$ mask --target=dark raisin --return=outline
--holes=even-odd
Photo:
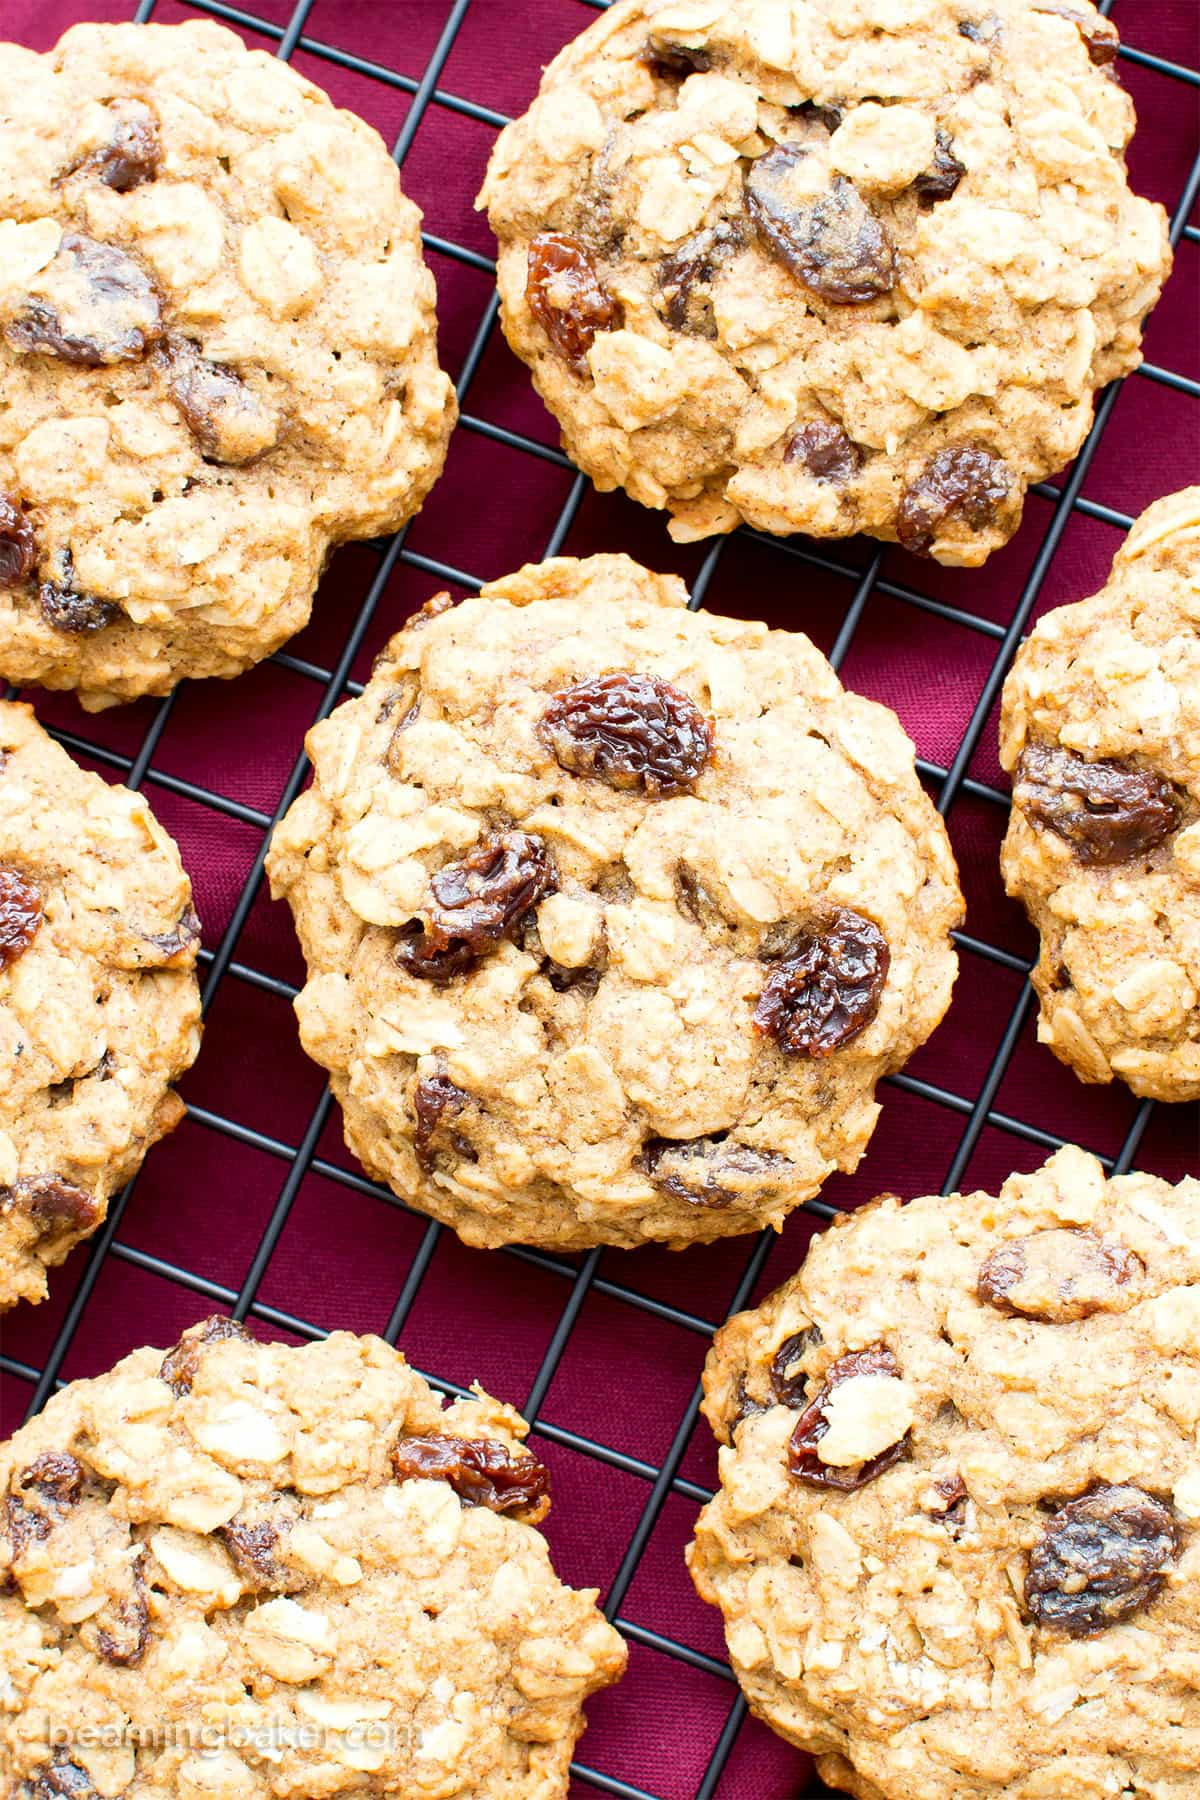
[[[53,629],[70,635],[87,635],[105,628],[121,615],[121,609],[113,602],[77,591],[74,585],[74,565],[72,553],[68,548],[59,555],[59,579],[42,583],[39,588],[39,606],[44,619]]]
[[[1119,1309],[1131,1303],[1144,1265],[1123,1244],[1086,1229],[1051,1228],[1005,1241],[989,1254],[978,1271],[977,1297],[999,1310],[1058,1323],[1079,1321],[1098,1311]]]
[[[454,1129],[454,1123],[471,1103],[469,1095],[443,1074],[436,1073],[418,1081],[414,1090],[414,1109],[416,1124],[414,1147],[419,1163],[427,1172],[434,1167],[439,1148],[448,1148],[460,1157],[473,1162],[478,1158],[470,1142],[461,1132]]]
[[[997,37],[999,29],[999,20],[995,14],[988,14],[980,21],[964,20],[959,22],[957,28],[958,34],[976,44],[990,43]]]
[[[76,1505],[81,1497],[86,1477],[84,1468],[74,1456],[65,1452],[45,1452],[40,1455],[16,1477],[22,1488],[35,1488],[45,1501],[59,1511],[65,1511]]]
[[[16,587],[24,584],[33,574],[37,565],[37,546],[32,526],[15,498],[0,489],[0,586]]]
[[[159,1378],[169,1385],[177,1398],[190,1392],[200,1365],[204,1345],[227,1340],[253,1341],[250,1334],[242,1324],[224,1315],[214,1315],[184,1334],[173,1348],[165,1355],[159,1371]]]
[[[1037,1623],[1079,1637],[1096,1633],[1133,1615],[1151,1602],[1161,1587],[1166,1567],[1177,1557],[1182,1540],[1170,1508],[1134,1485],[1104,1486],[1059,1508],[1050,1519],[1043,1538],[1031,1551],[1024,1589],[1027,1608]]]
[[[30,1782],[22,1791],[22,1800],[28,1795],[28,1800],[102,1800],[86,1770],[59,1751],[51,1764],[44,1765],[35,1772]]]
[[[653,33],[648,38],[640,58],[657,78],[679,82],[694,73],[703,73],[711,69],[713,62],[711,54],[702,48],[684,45]]]
[[[802,119],[814,121],[831,134],[839,128],[843,121],[843,110],[839,106],[820,103],[814,100],[807,100],[794,107],[788,107],[789,113]]]
[[[190,962],[192,955],[200,941],[201,933],[200,920],[194,909],[189,906],[182,915],[173,931],[169,933],[145,935],[145,942],[160,954],[155,960],[168,967]]]
[[[547,335],[555,352],[577,373],[586,373],[586,357],[597,333],[616,329],[622,322],[622,308],[603,285],[591,253],[578,239],[559,233],[544,233],[532,238],[528,252],[527,298],[531,313]]]
[[[939,127],[936,132],[935,153],[930,167],[917,176],[913,185],[922,202],[928,207],[953,195],[967,168],[953,153],[952,138]]]
[[[46,1236],[61,1225],[73,1230],[86,1230],[94,1226],[100,1215],[100,1206],[91,1194],[56,1175],[47,1174],[20,1178],[10,1189],[0,1189],[0,1203],[19,1206],[41,1225]]]
[[[108,1606],[96,1618],[96,1648],[99,1655],[110,1664],[125,1667],[135,1667],[144,1656],[150,1637],[149,1612],[144,1575],[145,1550],[139,1550],[132,1571],[132,1584],[129,1592],[117,1604]]]
[[[1055,832],[1069,844],[1079,861],[1093,866],[1109,866],[1129,861],[1153,850],[1179,825],[1179,804],[1171,784],[1157,772],[1107,758],[1090,763],[1065,748],[1030,743],[1022,753],[1014,776],[1013,804],[1032,821]]]
[[[297,1593],[309,1585],[308,1577],[280,1559],[282,1538],[297,1520],[287,1515],[279,1523],[269,1518],[251,1520],[236,1518],[220,1529],[220,1536],[231,1556],[239,1575],[247,1587],[255,1592]]]
[[[925,465],[920,474],[903,490],[897,513],[897,535],[904,548],[915,554],[928,554],[941,526],[951,519],[961,518],[974,530],[982,530],[993,523],[1011,491],[1012,477],[1005,463],[986,450],[959,445],[938,451]]]
[[[112,136],[107,144],[84,159],[67,173],[91,173],[116,192],[124,193],[155,179],[161,166],[162,150],[158,118],[150,106],[139,99],[113,101],[109,109],[114,121]]]
[[[939,1517],[944,1517],[962,1504],[967,1498],[967,1490],[959,1475],[939,1476],[932,1484],[935,1500],[925,1509]]]
[[[800,1366],[804,1357],[823,1342],[820,1328],[814,1325],[790,1336],[779,1345],[773,1356],[770,1368],[770,1388],[776,1403],[797,1409],[803,1405],[808,1377]]]
[[[723,261],[744,245],[744,233],[738,225],[723,221],[714,226],[696,233],[684,241],[658,264],[657,281],[664,320],[672,329],[695,336],[713,337],[717,332],[712,310],[712,283]]]
[[[16,869],[0,865],[0,970],[9,967],[29,946],[37,934],[44,916],[40,896],[33,884]]]
[[[161,335],[161,307],[156,287],[140,266],[124,251],[76,232],[64,234],[56,258],[38,279],[40,293],[30,296],[21,310],[4,328],[8,344],[19,352],[51,354],[81,366],[96,367],[142,358]]]
[[[792,1165],[786,1157],[721,1137],[707,1137],[691,1140],[650,1139],[644,1146],[636,1163],[659,1192],[692,1204],[716,1208],[734,1205],[751,1205],[776,1192],[792,1172]]]
[[[431,878],[432,901],[425,924],[418,923],[397,943],[397,961],[413,975],[441,983],[471,969],[479,958],[513,935],[528,912],[557,888],[557,874],[543,839],[516,829],[485,837],[464,860],[446,865]]]
[[[552,697],[537,730],[561,767],[577,775],[600,780],[617,789],[639,789],[652,795],[672,794],[691,787],[699,778],[713,755],[715,740],[713,725],[686,694],[659,678],[635,673],[616,672],[585,681]]]
[[[805,424],[794,432],[784,453],[784,463],[789,464],[801,463],[809,475],[819,481],[843,484],[851,480],[859,471],[862,463],[862,452],[840,426],[829,420],[818,419]]]
[[[1040,13],[1057,15],[1074,24],[1078,30],[1093,64],[1103,66],[1111,64],[1117,56],[1120,48],[1120,38],[1116,27],[1107,18],[1094,14],[1085,14],[1068,5],[1055,3],[1051,0],[1039,0],[1033,9]]]
[[[734,1410],[729,1422],[729,1430],[731,1434],[747,1419],[763,1415],[770,1409],[768,1404],[760,1401],[749,1393],[744,1373],[738,1377],[734,1397]]]
[[[837,304],[857,304],[873,301],[893,288],[896,275],[895,253],[881,223],[850,180],[836,174],[827,189],[813,198],[794,177],[808,153],[801,145],[782,144],[757,159],[750,169],[746,186],[748,210],[767,248],[818,297]]]
[[[790,1474],[809,1485],[852,1492],[864,1486],[901,1459],[907,1449],[908,1434],[873,1458],[857,1465],[842,1467],[822,1463],[815,1448],[828,1431],[827,1406],[833,1391],[844,1382],[865,1375],[899,1376],[901,1371],[894,1355],[885,1345],[877,1344],[864,1350],[847,1354],[838,1359],[826,1370],[822,1385],[800,1416],[789,1440],[787,1457]]]
[[[836,1051],[866,1028],[878,1011],[891,959],[886,939],[872,921],[849,909],[839,909],[823,928],[797,936],[772,969],[756,1005],[752,1021],[760,1034],[772,1037],[786,1055],[825,1056]]]
[[[467,1506],[484,1506],[497,1513],[532,1513],[540,1517],[548,1504],[550,1478],[548,1469],[533,1455],[517,1456],[493,1439],[470,1440],[438,1435],[401,1435],[392,1451],[391,1460],[396,1479],[444,1479]]]
[[[233,466],[244,465],[275,446],[279,437],[278,419],[234,369],[205,359],[191,340],[175,337],[161,357],[168,392],[204,455],[210,461]]]
[[[3,1510],[3,1531],[9,1542],[12,1563],[20,1561],[30,1543],[43,1541],[49,1534],[52,1527],[52,1519],[43,1511],[30,1508],[16,1495],[10,1495],[5,1498]]]

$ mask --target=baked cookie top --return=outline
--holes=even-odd
[[[455,607],[442,595],[386,646],[365,692],[308,735],[316,778],[277,829],[267,863],[274,892],[290,900],[309,971],[296,1007],[306,1050],[329,1070],[354,1152],[401,1195],[477,1244],[687,1243],[777,1223],[833,1171],[857,1164],[876,1120],[875,1082],[905,1061],[943,1016],[957,966],[948,934],[962,910],[945,828],[914,774],[913,747],[890,710],[847,692],[806,637],[686,609],[683,583],[608,555],[529,566]]]
[[[947,563],[977,565],[1016,530],[1026,487],[1069,461],[1092,422],[1094,389],[1138,364],[1141,324],[1171,266],[1164,210],[1129,194],[1123,157],[1135,114],[1116,77],[1117,30],[1083,0],[635,0],[622,0],[552,61],[529,113],[501,133],[480,198],[500,243],[499,280],[506,334],[561,426],[568,451],[597,484],[670,511],[672,536],[695,539],[746,521],[764,530],[841,537],[861,530]]]
[[[6,44],[0,57],[0,675],[78,691],[85,707],[168,690],[184,675],[234,675],[266,655],[306,623],[317,578],[332,543],[393,529],[417,509],[441,467],[455,410],[451,386],[435,360],[434,281],[422,262],[418,209],[404,197],[383,140],[290,68],[207,21],[174,26],[78,25],[47,55]]]
[[[44,733],[28,706],[0,701],[0,1311],[22,1298],[37,1301],[46,1295],[45,1273],[104,1220],[109,1198],[134,1174],[149,1146],[176,1125],[185,1109],[169,1085],[191,1065],[199,1045],[199,991],[194,971],[200,936],[190,884],[173,841],[156,821],[144,797],[82,770]]]
[[[0,1450],[0,1566],[11,1578],[0,1595],[0,1670],[6,1697],[0,1733],[20,1794],[94,1800],[313,1800],[313,1796],[453,1795],[464,1800],[564,1800],[585,1697],[622,1674],[625,1646],[595,1607],[596,1593],[562,1586],[536,1524],[548,1509],[548,1471],[522,1447],[525,1421],[481,1391],[447,1408],[388,1343],[341,1333],[302,1347],[258,1343],[225,1317],[191,1329],[170,1352],[141,1348],[100,1378],[73,1383]]]
[[[1097,595],[1044,616],[1022,649],[1003,689],[1000,760],[1013,775],[1013,808],[1002,857],[1008,891],[1022,900],[1041,934],[1041,954],[1033,976],[1041,1001],[1039,1036],[1086,1081],[1107,1082],[1120,1075],[1138,1095],[1181,1101],[1200,1099],[1200,486],[1154,503],[1137,521],[1115,559],[1109,581]]]
[[[688,1559],[701,1596],[722,1607],[732,1664],[755,1711],[786,1737],[816,1753],[822,1775],[864,1800],[981,1800],[1113,1794],[1183,1796],[1193,1792],[1200,1718],[1200,1454],[1200,1183],[1132,1175],[1106,1180],[1097,1159],[1067,1147],[1034,1174],[1012,1176],[999,1192],[901,1202],[888,1195],[815,1239],[802,1270],[755,1310],[737,1316],[718,1334],[705,1371],[705,1411],[720,1441],[720,1492],[702,1514]]]

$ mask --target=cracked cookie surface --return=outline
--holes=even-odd
[[[5,44],[0,69],[0,666],[6,679],[76,690],[86,708],[168,691],[182,676],[233,676],[266,656],[307,622],[317,579],[333,544],[394,529],[417,510],[441,467],[456,406],[436,359],[433,279],[422,260],[418,210],[402,195],[396,168],[378,135],[290,68],[207,21],[173,26],[79,25],[45,56]]]
[[[498,279],[506,334],[562,428],[566,449],[602,490],[621,486],[645,505],[669,509],[676,538],[702,537],[746,521],[762,530],[829,536],[866,532],[950,564],[979,564],[1016,530],[1026,487],[1069,462],[1091,424],[1094,390],[1140,362],[1140,327],[1171,266],[1164,210],[1130,194],[1122,157],[1135,117],[1116,76],[1117,31],[1087,1],[998,0],[623,0],[555,58],[527,115],[501,133],[480,198],[500,243]]]
[[[1194,1792],[1200,1717],[1200,1183],[1133,1174],[1107,1180],[1097,1159],[1068,1146],[1035,1173],[1011,1176],[999,1192],[900,1201],[888,1195],[817,1237],[799,1274],[719,1332],[706,1367],[704,1409],[720,1442],[720,1492],[701,1515],[688,1561],[701,1596],[722,1608],[732,1665],[754,1710],[784,1736],[815,1753],[824,1779],[867,1800],[1095,1800],[1120,1792],[1138,1800],[1183,1800]]]
[[[274,893],[290,901],[309,971],[296,1005],[304,1048],[329,1071],[351,1148],[370,1171],[474,1244],[690,1243],[778,1223],[835,1169],[856,1166],[876,1121],[875,1084],[926,1040],[947,1007],[957,962],[948,934],[962,910],[945,828],[915,776],[912,745],[889,710],[847,691],[804,636],[686,609],[684,585],[616,555],[531,565],[455,607],[441,596],[388,644],[365,691],[308,735],[316,779],[277,828],[267,863]]]
[[[1013,775],[1014,803],[1001,858],[1008,891],[1023,902],[1042,939],[1033,978],[1041,1003],[1039,1037],[1086,1082],[1125,1080],[1136,1094],[1171,1101],[1200,1100],[1200,486],[1156,502],[1135,522],[1099,594],[1045,615],[1024,645],[1004,686],[1000,760]]]
[[[595,1593],[561,1585],[536,1525],[548,1508],[548,1471],[522,1447],[525,1421],[481,1391],[448,1407],[385,1341],[343,1333],[300,1347],[259,1343],[225,1317],[187,1331],[172,1351],[139,1349],[102,1377],[74,1382],[0,1450],[0,1649],[6,1766],[20,1800],[63,1795],[85,1800],[302,1800],[417,1794],[469,1800],[564,1800],[585,1697],[623,1673],[624,1643],[595,1607]]]
[[[81,769],[46,735],[26,705],[0,701],[0,1311],[19,1299],[40,1300],[46,1295],[46,1272],[103,1222],[110,1197],[134,1174],[148,1148],[182,1119],[184,1108],[170,1085],[192,1064],[200,1041],[200,1000],[194,969],[200,937],[189,881],[174,843],[154,818],[144,797]]]

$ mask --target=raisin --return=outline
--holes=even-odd
[[[692,1140],[651,1139],[644,1145],[636,1164],[660,1193],[694,1204],[715,1208],[751,1204],[777,1190],[793,1168],[788,1158],[720,1137],[704,1137]]]
[[[21,1559],[30,1543],[43,1541],[50,1533],[52,1521],[44,1512],[31,1509],[16,1495],[8,1495],[4,1503],[4,1533],[9,1541],[11,1561],[15,1563]]]
[[[206,459],[231,466],[243,465],[274,447],[278,441],[279,428],[276,416],[233,369],[205,359],[191,340],[175,337],[161,357],[168,392]]]
[[[716,337],[716,328],[712,308],[712,284],[722,262],[744,245],[744,234],[736,224],[722,221],[713,227],[702,230],[689,237],[658,264],[657,281],[665,321],[672,329],[695,336]]]
[[[419,1079],[414,1092],[414,1110],[416,1121],[414,1147],[419,1163],[427,1172],[434,1167],[438,1148],[443,1145],[472,1163],[478,1159],[476,1153],[466,1136],[451,1127],[470,1103],[470,1096],[442,1073]]]
[[[1053,1512],[1041,1541],[1031,1551],[1023,1592],[1028,1610],[1037,1623],[1079,1637],[1094,1634],[1133,1615],[1151,1602],[1162,1585],[1165,1568],[1180,1553],[1180,1534],[1170,1508],[1134,1485],[1103,1486]]]
[[[818,123],[826,132],[831,134],[840,128],[844,115],[842,107],[820,103],[811,99],[787,109],[793,116]]]
[[[955,1474],[936,1478],[932,1485],[936,1499],[926,1510],[941,1518],[946,1516],[964,1503],[968,1497],[967,1490],[959,1475]]]
[[[540,1517],[548,1505],[550,1478],[548,1469],[533,1455],[514,1456],[506,1447],[492,1439],[471,1440],[439,1435],[401,1435],[392,1451],[391,1460],[396,1479],[445,1479],[466,1506],[484,1506],[497,1513],[532,1513]]]
[[[16,499],[0,489],[0,586],[19,587],[31,577],[37,567],[37,548],[32,526]]]
[[[547,335],[555,352],[578,374],[586,373],[586,357],[597,333],[618,328],[622,319],[622,308],[603,285],[591,253],[580,240],[560,233],[546,233],[533,237],[528,250],[527,298],[531,313]]]
[[[641,54],[641,60],[658,79],[679,81],[694,73],[708,72],[713,66],[713,56],[702,48],[685,45],[652,33],[648,38]]]
[[[61,1226],[74,1230],[89,1230],[100,1217],[100,1206],[91,1194],[53,1174],[19,1178],[10,1189],[0,1189],[0,1204],[18,1205],[40,1224],[45,1236]]]
[[[980,21],[964,20],[956,24],[959,35],[976,44],[981,44],[993,42],[999,33],[999,20],[995,14],[989,13]]]
[[[97,1617],[96,1648],[99,1655],[111,1664],[123,1667],[135,1667],[144,1656],[150,1637],[149,1612],[143,1568],[145,1556],[144,1550],[139,1550],[132,1571],[132,1589],[117,1605],[108,1607]]]
[[[1105,67],[1114,61],[1120,48],[1120,38],[1116,27],[1107,18],[1082,13],[1068,5],[1056,4],[1051,0],[1039,0],[1033,9],[1040,13],[1057,15],[1074,24],[1079,32],[1092,64]]]
[[[105,628],[121,615],[121,609],[113,602],[79,592],[74,588],[74,566],[72,552],[68,549],[60,554],[60,580],[43,582],[39,588],[39,606],[45,622],[55,630],[72,635],[87,635]]]
[[[473,967],[479,958],[513,935],[526,914],[557,887],[557,874],[543,839],[516,829],[486,837],[464,860],[446,865],[431,878],[433,902],[426,921],[400,940],[396,954],[401,966],[421,978],[443,983]]]
[[[754,1011],[753,1022],[760,1034],[773,1037],[785,1055],[827,1056],[840,1048],[867,1027],[878,1011],[890,963],[888,943],[872,921],[849,909],[839,909],[822,929],[797,936],[770,972]]]
[[[268,1518],[250,1520],[236,1518],[220,1529],[220,1535],[244,1584],[254,1592],[296,1593],[308,1586],[308,1578],[300,1571],[290,1568],[278,1555],[283,1537],[297,1520],[288,1517],[279,1524]]]
[[[1150,852],[1166,839],[1179,823],[1179,807],[1172,785],[1157,772],[1107,758],[1090,762],[1059,746],[1031,744],[1022,752],[1014,777],[1013,804],[1031,820],[1063,837],[1081,863],[1106,867],[1126,862]]]
[[[808,1378],[799,1365],[807,1353],[822,1343],[822,1332],[814,1325],[790,1336],[782,1342],[774,1353],[770,1367],[770,1388],[776,1403],[798,1409],[803,1403]]]
[[[792,436],[784,453],[784,462],[788,464],[801,463],[809,475],[819,481],[843,484],[851,480],[861,469],[862,454],[859,448],[840,426],[828,420],[813,420],[799,428]]]
[[[735,1401],[734,1410],[729,1422],[729,1430],[731,1434],[747,1419],[760,1416],[770,1410],[769,1405],[752,1396],[747,1388],[745,1376],[741,1375],[738,1379],[734,1397]]]
[[[941,526],[951,519],[961,518],[974,530],[981,530],[992,524],[1011,491],[1011,475],[1005,463],[988,451],[968,446],[955,446],[938,451],[902,493],[897,512],[897,535],[902,546],[914,554],[927,555]]]
[[[201,931],[200,920],[194,909],[189,906],[181,916],[173,931],[165,934],[145,934],[145,942],[160,954],[157,960],[164,966],[173,966],[190,961],[193,953],[200,941]]]
[[[57,256],[38,280],[45,294],[31,295],[19,313],[4,327],[8,345],[19,352],[52,354],[78,366],[97,367],[142,358],[161,335],[161,307],[156,287],[140,266],[124,251],[76,232],[63,235]]]
[[[1132,1303],[1144,1265],[1123,1244],[1086,1229],[1052,1228],[1005,1241],[989,1254],[980,1268],[977,1284],[978,1298],[999,1310],[1058,1323],[1079,1321],[1098,1311],[1115,1310]]]
[[[102,1800],[86,1770],[60,1752],[56,1753],[53,1763],[44,1765],[34,1773],[27,1788],[21,1791],[28,1794],[28,1800]]]
[[[821,1387],[800,1416],[789,1440],[787,1457],[790,1474],[810,1485],[854,1491],[868,1484],[900,1459],[907,1449],[908,1434],[870,1460],[850,1467],[840,1467],[820,1462],[816,1447],[828,1430],[826,1410],[831,1394],[843,1382],[865,1375],[899,1376],[900,1370],[894,1354],[884,1345],[876,1344],[864,1350],[843,1355],[827,1368]]]
[[[173,1348],[165,1355],[159,1371],[159,1378],[169,1386],[178,1398],[190,1392],[200,1365],[202,1347],[210,1343],[230,1340],[253,1341],[250,1333],[238,1321],[223,1315],[214,1315],[184,1334]]]
[[[66,173],[90,173],[116,192],[125,193],[156,178],[161,166],[162,150],[158,118],[149,105],[139,99],[118,100],[108,107],[114,121],[112,136],[107,144],[85,158]]]
[[[69,1453],[45,1452],[38,1456],[16,1479],[22,1488],[35,1488],[45,1501],[58,1511],[65,1511],[77,1504],[81,1497],[85,1481],[85,1471],[79,1461]]]
[[[953,153],[952,138],[939,127],[936,132],[934,159],[929,168],[916,177],[913,186],[924,205],[929,206],[952,196],[966,171],[966,167]]]
[[[29,946],[37,934],[44,916],[40,896],[33,884],[16,869],[0,865],[0,970],[9,967]]]
[[[714,753],[714,727],[686,694],[659,678],[635,673],[616,672],[585,681],[554,696],[543,714],[537,730],[561,767],[577,775],[600,780],[617,789],[640,789],[652,795],[672,794],[690,788],[699,778]]]
[[[747,179],[747,203],[750,214],[767,248],[818,297],[837,304],[859,304],[872,301],[892,290],[896,275],[896,255],[881,223],[850,180],[837,174],[823,193],[811,198],[791,177],[808,153],[803,146],[783,143],[754,161]]]

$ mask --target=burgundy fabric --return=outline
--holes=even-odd
[[[216,1130],[202,1115],[214,1111],[289,1148],[301,1141],[322,1093],[321,1074],[302,1057],[288,1004],[230,974],[218,987],[199,1064],[182,1087],[197,1113],[150,1155],[119,1229],[119,1245],[163,1259],[224,1291],[240,1289],[290,1169],[284,1156]],[[154,754],[145,789],[190,866],[209,947],[219,944],[272,814],[322,695],[312,679],[271,663],[231,684],[189,684],[178,697]],[[585,1298],[544,1402],[543,1418],[657,1468],[688,1410],[706,1338],[593,1288]],[[470,1252],[442,1233],[400,1341],[418,1367],[459,1384],[478,1377],[498,1396],[523,1404],[572,1288],[565,1276],[508,1255]],[[303,1175],[258,1298],[318,1327],[382,1331],[424,1236],[422,1220],[312,1170]],[[939,1189],[1021,992],[1021,975],[966,953],[950,1017],[908,1071],[959,1096],[958,1109],[889,1085],[877,1134],[856,1175],[830,1181],[827,1198],[851,1205],[887,1187],[909,1196]],[[592,1704],[582,1761],[661,1800],[687,1800],[699,1790],[736,1692],[728,1680],[635,1643],[627,1681]],[[489,579],[543,554],[573,480],[568,471],[460,428],[443,478],[407,539],[412,553]],[[927,760],[949,764],[986,678],[996,640],[875,589],[843,669],[849,683],[895,707]],[[442,90],[510,114],[532,97],[541,63],[595,15],[577,0],[473,0],[439,81]],[[1128,381],[1083,486],[1084,497],[1130,514],[1197,474],[1196,399],[1139,376]],[[650,1497],[648,1477],[536,1439],[554,1474],[556,1505],[546,1529],[564,1577],[604,1588],[616,1572]],[[855,582],[743,535],[724,546],[707,598],[712,608],[805,629],[828,650],[854,595]],[[115,1255],[107,1258],[61,1371],[66,1379],[95,1373],[141,1342],[164,1344],[214,1304],[204,1294]],[[992,1110],[1113,1155],[1137,1110],[1125,1088],[1086,1088],[1039,1046],[1028,1014]],[[473,208],[494,128],[434,102],[422,120],[403,173],[431,233],[489,256],[492,239]],[[672,1492],[658,1517],[621,1610],[628,1620],[720,1658],[720,1619],[695,1598],[681,1561],[696,1502]],[[419,80],[450,13],[450,0],[315,0],[305,35]],[[881,578],[1002,626],[1012,617],[1052,514],[1049,502],[1033,496],[1018,538],[979,572],[941,570],[889,548]],[[1118,65],[1143,120],[1130,157],[1136,186],[1174,208],[1196,151],[1195,88],[1127,60]],[[604,1254],[598,1275],[715,1323],[730,1303],[752,1246],[747,1240],[705,1250]],[[1019,909],[1004,898],[996,866],[1005,813],[995,802],[961,793],[949,815],[975,937],[1027,956],[1035,943]],[[615,548],[693,576],[705,551],[672,547],[660,516],[587,490],[561,547],[572,554]],[[813,1791],[808,1761],[755,1723],[743,1725],[715,1792],[719,1800],[790,1800]],[[495,331],[466,400],[466,412],[554,445],[557,431]],[[378,563],[360,546],[339,553],[324,583],[313,623],[290,650],[326,668],[336,660]],[[1200,246],[1187,240],[1145,344],[1152,363],[1200,377],[1195,305]],[[1115,526],[1075,512],[1040,591],[1037,612],[1095,590],[1121,538]],[[444,363],[457,374],[491,296],[490,275],[434,252]],[[1113,15],[1136,48],[1196,66],[1196,0],[1117,0]],[[0,0],[2,35],[42,48],[79,17],[130,18],[134,0]],[[411,96],[301,50],[295,64],[394,140],[409,112]],[[81,1250],[54,1276],[50,1301],[12,1315],[3,1330],[6,1354],[38,1367],[52,1345],[86,1262]],[[40,717],[124,757],[135,755],[156,709],[147,703],[87,719],[68,698],[33,693]],[[236,961],[296,982],[302,973],[287,913],[259,893],[236,948]],[[1137,1154],[1141,1165],[1173,1179],[1197,1164],[1196,1109],[1158,1107]],[[441,583],[408,562],[398,564],[367,631],[353,673],[360,680],[388,634]],[[981,1131],[963,1185],[989,1185],[1042,1160],[1042,1147],[993,1121]],[[773,1248],[757,1291],[764,1293],[794,1269],[814,1222],[798,1214]],[[716,1462],[702,1422],[680,1464],[683,1478],[710,1485]],[[161,778],[187,778],[252,811],[246,820],[173,792]],[[976,779],[1001,786],[992,719],[971,760]],[[317,1156],[352,1169],[334,1112],[321,1135]],[[4,1376],[3,1428],[17,1426],[31,1389]],[[873,550],[862,541],[825,550],[848,569],[863,569]],[[286,24],[288,0],[256,0],[259,19]],[[160,0],[158,20],[196,16],[186,5]]]

